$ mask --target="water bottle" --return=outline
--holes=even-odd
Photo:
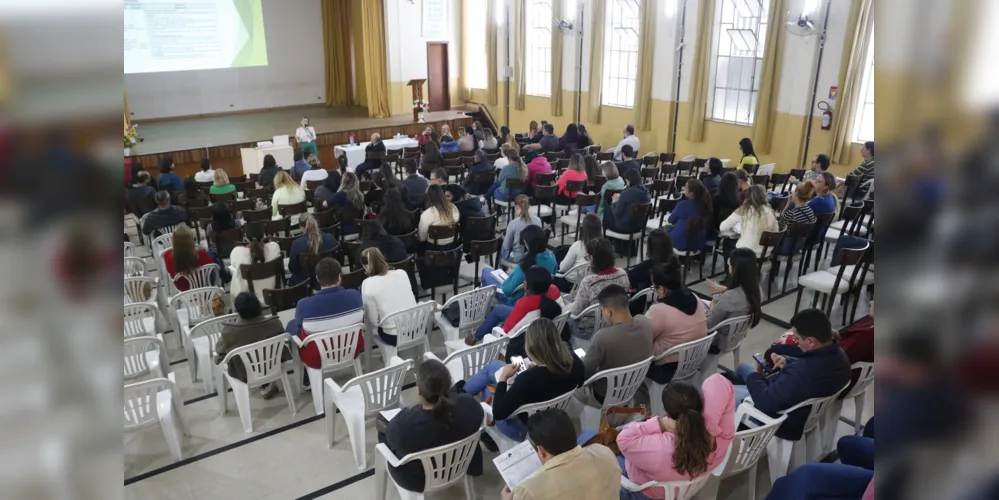
[[[351,146],[355,145],[355,139],[353,133],[350,137],[350,144]]]

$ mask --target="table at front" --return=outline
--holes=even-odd
[[[294,158],[293,154],[294,150],[291,146],[277,146],[268,148],[240,148],[242,160],[243,174],[256,174],[260,172],[262,168],[265,156],[271,155],[276,159],[277,165],[286,170],[291,168],[294,164]]]
[[[370,142],[365,142],[355,145],[341,145],[335,146],[334,151],[335,156],[338,157],[345,154],[347,159],[347,170],[352,172],[359,165],[365,161],[365,149]],[[401,149],[408,147],[417,147],[419,144],[417,140],[407,137],[394,138],[383,140],[386,150]]]

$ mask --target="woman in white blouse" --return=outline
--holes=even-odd
[[[738,238],[733,248],[747,248],[754,251],[758,258],[763,249],[759,242],[764,231],[774,232],[778,230],[778,223],[775,215],[768,202],[765,189],[761,186],[756,185],[749,188],[745,199],[741,206],[737,209],[727,218],[720,223],[719,234],[724,237],[731,238]],[[727,257],[731,248],[722,248]]]
[[[307,158],[310,151],[318,156],[318,154],[315,143],[316,137],[315,129],[310,124],[308,117],[303,117],[300,123],[301,125],[296,131],[296,139],[299,145],[299,149],[301,149],[306,158]]]
[[[460,215],[457,207],[446,199],[444,189],[439,185],[430,185],[427,191],[427,208],[421,215],[418,230],[420,240],[439,247],[444,247],[450,245],[454,242],[454,238],[445,238],[434,241],[429,241],[429,230],[431,226],[456,226],[459,220]]]
[[[581,275],[576,278],[576,282],[569,282],[564,278],[565,274],[575,267],[588,262],[586,245],[590,240],[602,237],[602,222],[596,214],[592,213],[585,215],[581,221],[577,240],[571,245],[559,265],[558,273],[553,282],[561,291],[568,293],[589,271],[588,269]]]
[[[274,177],[274,184],[275,190],[272,196],[272,220],[278,220],[282,218],[279,209],[279,205],[292,205],[305,202],[305,192],[291,177],[287,172],[281,171]],[[298,225],[300,216],[296,214],[291,216],[291,225]]]
[[[383,255],[377,247],[370,247],[361,252],[360,261],[365,271],[366,277],[361,285],[361,293],[366,323],[373,331],[377,331],[382,341],[389,345],[396,345],[396,333],[397,325],[391,322],[378,326],[384,318],[398,311],[415,306],[417,302],[413,294],[408,273],[403,270],[390,270]]]

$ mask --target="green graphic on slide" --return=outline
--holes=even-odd
[[[232,62],[231,67],[258,66],[264,66],[268,64],[261,0],[231,0],[239,15],[242,26],[247,36]]]

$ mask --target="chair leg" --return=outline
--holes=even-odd
[[[630,268],[631,253],[633,246],[633,240],[629,238],[628,243],[626,261],[626,268]]]
[[[324,418],[326,423],[327,433],[327,442],[328,448],[332,448],[334,444],[337,411],[331,394],[326,394],[324,398]]]
[[[865,399],[865,391],[856,396],[854,400],[855,407],[854,424],[854,431],[855,435],[860,435],[861,431],[861,418],[862,418]]]
[[[791,270],[794,266],[794,261],[789,258],[784,274],[784,278],[781,290],[781,294],[785,291],[787,286],[789,277]]]
[[[322,415],[324,411],[324,392],[323,373],[321,369],[319,370],[306,367],[307,374],[309,378],[314,406],[317,415]]]
[[[375,500],[385,500],[387,496],[388,483],[390,479],[387,473],[387,461],[380,453],[376,452],[375,479]]]
[[[756,496],[757,473],[758,473],[757,466],[759,462],[756,463],[746,471],[747,475],[747,500],[755,500]]]
[[[233,394],[241,422],[246,433],[249,434],[253,432],[252,423],[252,418],[249,391],[247,385],[238,381],[229,380],[232,384]]]
[[[795,304],[795,308],[794,310],[796,315],[799,312],[801,299],[802,299],[804,289],[799,285],[798,284],[797,290],[798,288],[797,295]]]
[[[349,413],[341,411],[341,413],[344,417],[348,430],[349,437],[356,465],[358,466],[359,470],[364,470],[366,463],[366,459],[365,418],[363,413]]]

